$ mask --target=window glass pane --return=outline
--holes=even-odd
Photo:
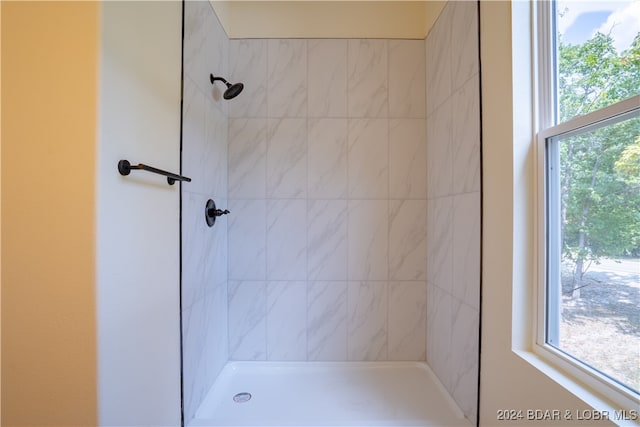
[[[640,109],[625,115],[623,120],[569,136],[554,137],[548,145],[548,151],[557,154],[548,156],[548,205],[548,253],[561,259],[548,259],[549,270],[558,273],[548,275],[547,330],[547,343],[582,361],[635,391],[640,390]]]
[[[640,0],[616,1],[560,1],[556,1],[556,29],[557,93],[559,116],[559,122],[602,108],[640,93]]]

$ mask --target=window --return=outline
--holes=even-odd
[[[539,271],[539,306],[536,345],[538,353],[570,369],[581,380],[602,391],[623,408],[637,408],[640,396],[640,35],[640,1],[582,2],[558,1],[539,2],[539,103],[540,109],[538,141]]]

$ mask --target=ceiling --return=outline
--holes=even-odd
[[[386,1],[370,1],[302,0],[289,1],[255,0],[210,0],[229,38],[378,38],[423,39],[439,15],[446,1],[425,1],[421,0],[407,1],[394,0]]]

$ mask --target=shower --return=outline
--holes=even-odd
[[[185,427],[208,426],[468,426],[476,425],[479,380],[480,214],[479,72],[451,73],[453,56],[446,61],[429,61],[452,43],[439,41],[438,34],[451,33],[450,22],[465,28],[478,19],[477,2],[449,2],[429,42],[421,39],[281,38],[229,39],[209,2],[185,2],[185,16],[185,34],[191,34],[183,60],[184,78],[182,167],[197,185],[182,185],[181,284],[182,314],[182,408]],[[442,129],[446,151],[441,149],[429,120]],[[222,102],[242,94],[245,80],[255,93],[230,103]],[[463,58],[471,64],[477,55],[476,39]],[[465,107],[464,121],[450,119],[458,104]],[[469,158],[468,162],[453,155],[454,140]],[[450,80],[439,99],[441,79]],[[209,197],[222,207],[205,206]]]
[[[227,87],[223,95],[223,98],[228,100],[234,98],[241,93],[244,87],[243,83],[239,83],[231,84],[225,79],[221,77],[216,77],[210,74],[210,80],[213,85],[215,81],[222,81]]]

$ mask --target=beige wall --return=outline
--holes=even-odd
[[[2,425],[91,425],[96,423],[96,325],[95,321],[94,198],[95,177],[98,2],[60,3],[2,2],[2,7],[2,277]]]
[[[391,38],[424,39],[446,2],[442,1],[266,1],[212,1],[214,8],[230,38]]]
[[[2,368],[1,370],[2,362],[2,348],[1,331],[2,321],[1,323],[2,315],[1,305],[2,273],[2,243],[1,245],[2,237],[2,211],[1,207],[2,193],[2,161],[1,163],[2,155],[2,138],[0,134],[0,426],[2,423],[2,389],[1,378]],[[2,56],[0,53],[0,129],[2,129],[2,101],[1,103],[2,95],[2,89],[1,85],[2,79]],[[2,6],[0,3],[0,47],[2,43],[2,33],[1,29],[2,15]]]

